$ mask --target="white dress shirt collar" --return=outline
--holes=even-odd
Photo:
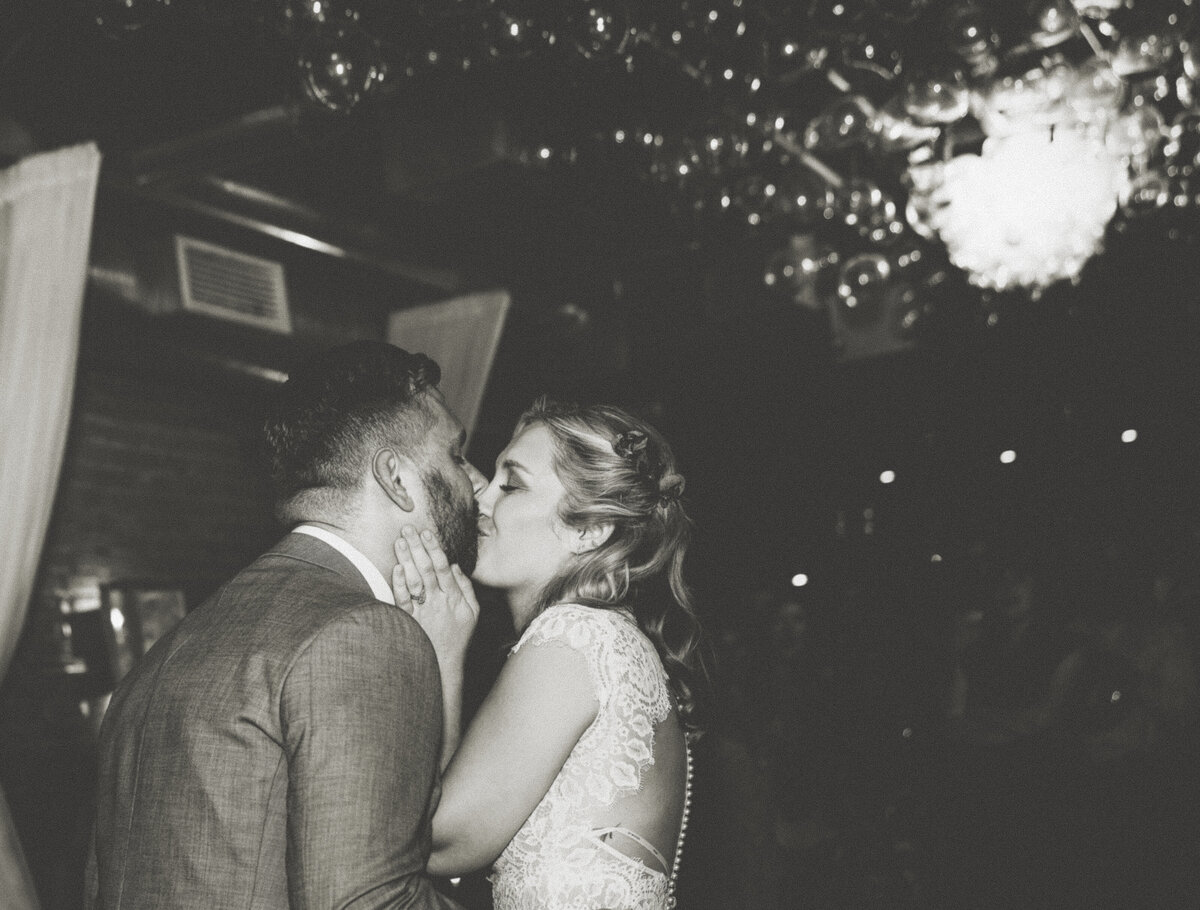
[[[358,570],[370,587],[373,594],[378,600],[395,605],[394,595],[390,585],[378,568],[356,548],[336,534],[326,529],[311,525],[303,524],[293,529],[295,533],[307,534],[325,542],[347,558]]]

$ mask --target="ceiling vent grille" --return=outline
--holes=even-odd
[[[248,255],[214,244],[176,234],[175,240],[183,309],[283,333],[291,333],[292,327],[284,280],[284,269],[280,263]]]

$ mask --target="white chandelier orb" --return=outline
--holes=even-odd
[[[943,163],[926,165],[914,177],[914,195],[924,195],[923,214],[946,246],[951,262],[966,272],[970,281],[980,287],[1002,291],[1024,288],[1036,294],[1061,279],[1077,280],[1086,262],[1101,249],[1106,228],[1129,185],[1128,168],[1123,158],[1114,156],[1102,138],[1075,131],[1042,131],[987,138],[979,155],[961,155]]]
[[[1075,68],[1060,63],[999,79],[973,93],[972,111],[986,135],[979,151],[911,165],[906,175],[911,191],[907,215],[911,226],[924,236],[940,238],[951,260],[977,287],[999,291],[1026,290],[1036,299],[1048,286],[1062,280],[1077,282],[1087,261],[1102,251],[1106,229],[1120,207],[1128,205],[1135,186],[1144,186],[1146,169],[1168,130],[1157,108],[1126,100],[1121,81],[1106,62],[1094,58]]]

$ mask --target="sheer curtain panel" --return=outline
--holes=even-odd
[[[450,407],[463,424],[469,438],[473,431],[487,382],[511,302],[508,291],[497,290],[476,293],[394,312],[389,319],[387,341],[411,351],[425,353],[437,362],[441,369],[440,387]]]
[[[93,143],[27,157],[0,173],[0,517],[0,679],[5,675],[24,621],[55,494],[70,415],[78,349],[80,319],[100,155]],[[0,793],[0,894],[6,910],[36,910],[38,903],[5,801]]]

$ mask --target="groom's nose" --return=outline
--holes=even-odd
[[[489,482],[483,490],[479,491],[476,495],[476,501],[480,516],[485,517],[490,516],[496,497],[497,484]]]
[[[470,480],[475,498],[478,498],[487,487],[489,482],[485,476],[472,464],[468,461],[465,466],[465,470]]]

